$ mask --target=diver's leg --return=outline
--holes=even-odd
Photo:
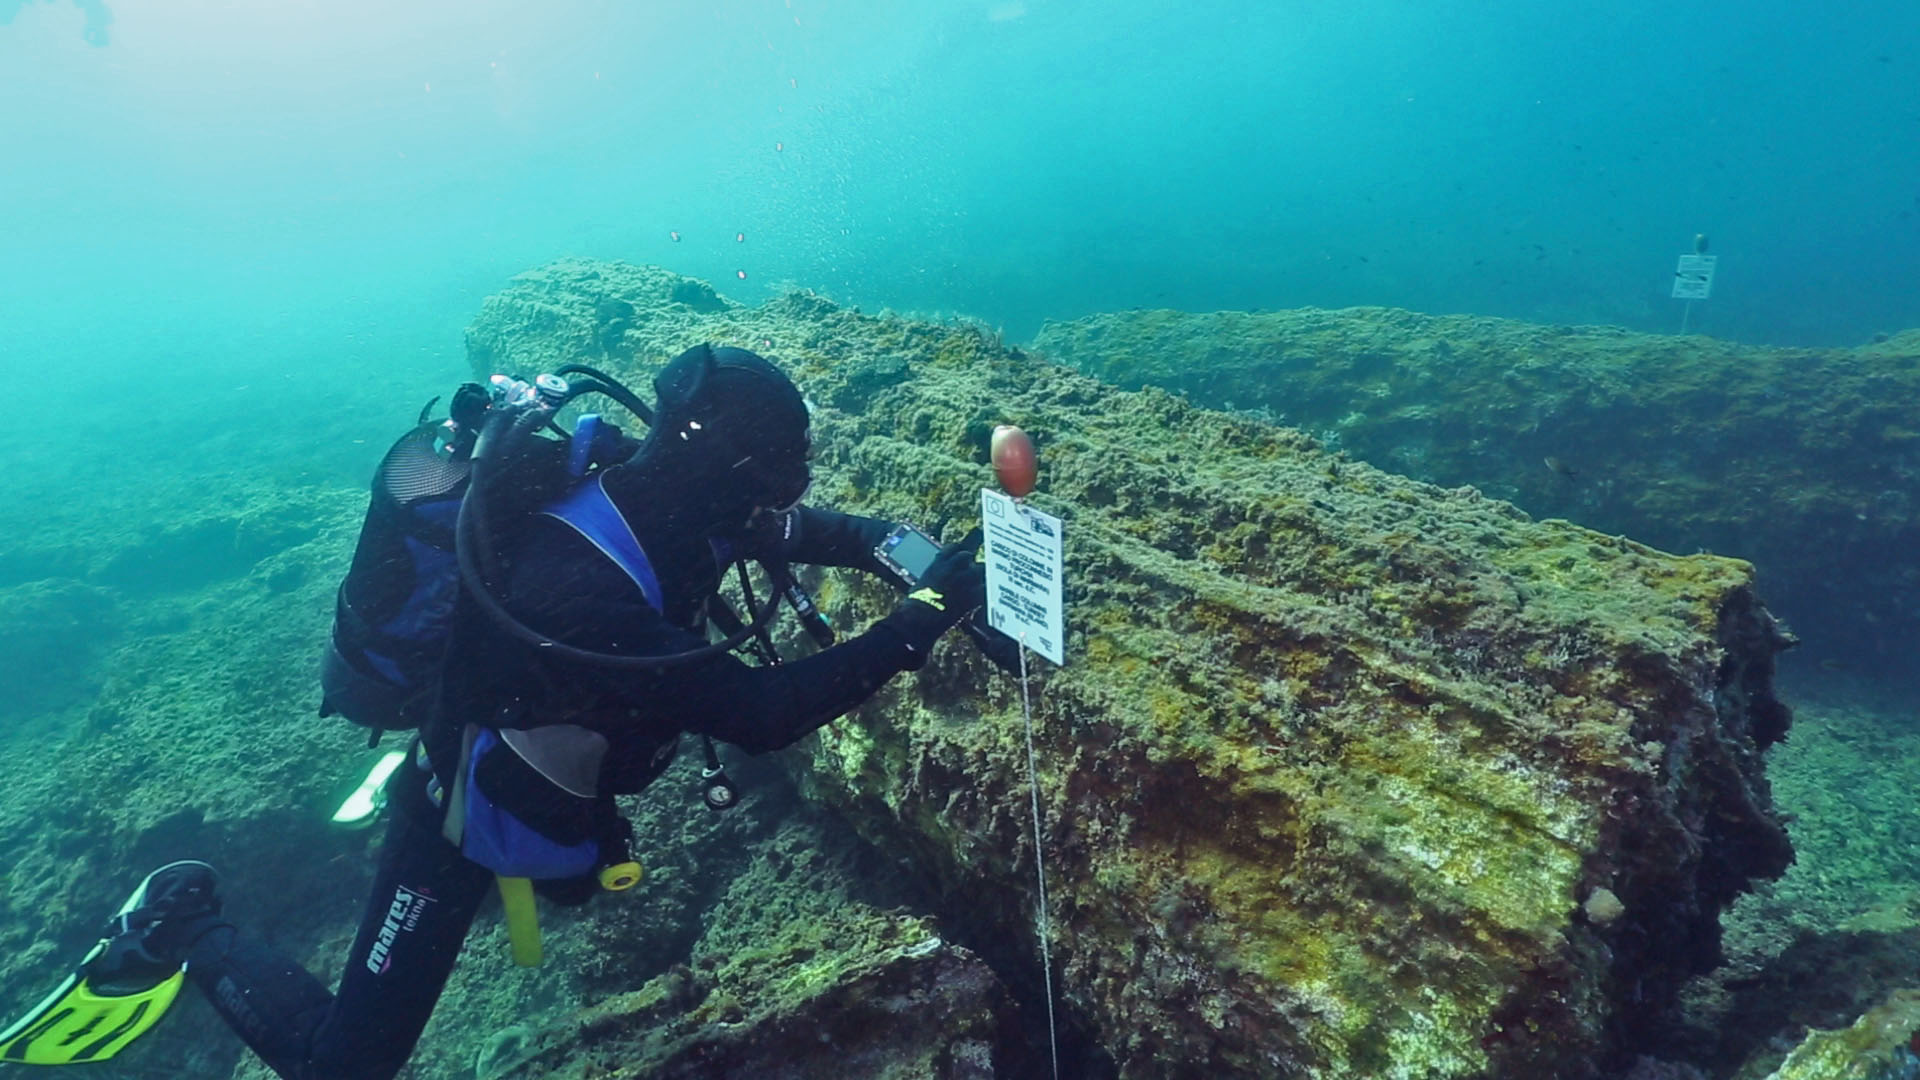
[[[311,1055],[314,1077],[386,1078],[392,1076],[409,1058],[442,992],[475,915],[495,878],[491,872],[467,859],[441,835],[437,819],[422,820],[397,812],[387,840],[387,853],[337,991],[334,1007],[316,1033]]]
[[[281,1076],[293,1080],[305,1077],[304,1064],[312,1034],[332,1004],[332,994],[304,968],[273,949],[239,935],[232,925],[219,925],[200,935],[188,955],[187,974],[245,1043]]]
[[[215,926],[200,936],[188,956],[188,974],[244,1041],[279,1075],[293,1080],[386,1080],[405,1064],[447,980],[465,934],[492,878],[486,870],[464,859],[433,825],[396,811],[388,833],[376,884],[349,956],[338,994],[332,995],[307,971],[273,950],[238,935],[230,926]]]

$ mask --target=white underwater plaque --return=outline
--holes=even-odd
[[[1063,530],[1061,520],[1031,508],[1002,493],[982,489],[982,518],[986,556],[987,613],[989,625],[1057,664],[1064,664]]]
[[[1694,300],[1704,300],[1709,298],[1718,256],[1693,254],[1679,256],[1671,294],[1673,299]]]

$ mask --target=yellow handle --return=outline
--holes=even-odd
[[[542,963],[542,944],[532,883],[529,878],[497,876],[496,880],[502,903],[512,959],[517,966],[536,967]]]
[[[637,885],[643,877],[643,869],[637,861],[631,860],[602,867],[599,871],[598,877],[601,887],[608,891],[623,891]]]

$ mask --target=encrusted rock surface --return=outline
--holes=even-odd
[[[55,520],[83,526],[74,545],[91,557],[67,566],[42,558],[57,538],[23,529],[19,561],[62,575],[10,590],[85,600],[45,619],[50,636],[82,630],[96,635],[100,658],[78,704],[13,728],[14,740],[0,759],[0,962],[0,994],[9,1013],[39,999],[75,964],[142,874],[182,856],[210,859],[225,873],[230,912],[303,953],[313,942],[342,945],[368,881],[362,869],[369,836],[329,831],[327,801],[366,764],[363,738],[316,717],[315,658],[326,633],[333,586],[346,564],[364,494],[273,482],[254,470],[234,469],[213,489],[199,475],[153,480],[120,495],[114,512],[87,519],[83,505],[62,506]],[[119,1061],[97,1067],[99,1076],[223,1076],[245,1052],[204,1006],[191,999]],[[35,681],[73,679],[70,664],[31,672]],[[331,947],[311,957],[322,971],[339,960]]]
[[[1017,421],[1038,438],[1044,470],[1038,505],[1069,523],[1070,664],[1033,680],[1057,992],[1069,1030],[1089,1042],[1088,1065],[1130,1077],[1584,1075],[1632,1044],[1686,976],[1715,960],[1718,910],[1755,877],[1777,874],[1792,857],[1762,777],[1760,751],[1784,734],[1788,718],[1769,685],[1780,634],[1753,596],[1748,564],[1707,555],[1679,557],[1560,522],[1537,522],[1472,490],[1441,490],[1336,459],[1297,431],[1197,408],[1161,392],[1127,393],[1007,350],[971,330],[865,317],[804,293],[753,308],[685,302],[685,279],[655,268],[570,260],[525,275],[488,302],[468,334],[476,372],[591,363],[634,379],[698,340],[754,347],[782,360],[816,404],[819,503],[959,530],[975,514],[991,426]],[[807,789],[940,887],[951,934],[1034,996],[1034,861],[1018,689],[956,640],[928,668],[790,755]],[[838,625],[861,625],[891,603],[879,587],[832,577],[820,590]],[[1606,927],[1590,924],[1580,905],[1603,886],[1622,904]]]
[[[1383,468],[1444,485],[1470,484],[1538,515],[1562,517],[1679,553],[1706,549],[1754,561],[1768,602],[1824,656],[1901,675],[1920,640],[1920,568],[1910,556],[1920,542],[1920,330],[1853,349],[1785,349],[1594,327],[1545,326],[1479,316],[1434,316],[1387,308],[1197,313],[1149,310],[1097,315],[1044,327],[1035,344],[1044,354],[1129,388],[1151,384],[1191,395],[1197,403],[1275,416]]]
[[[1920,1074],[1920,1004],[1920,990],[1904,990],[1893,993],[1848,1028],[1812,1031],[1786,1058],[1767,1080],[1910,1080]]]
[[[833,1077],[842,1080],[981,1080],[1034,1074],[1034,1061],[1022,1040],[1007,991],[986,963],[932,933],[921,919],[869,915],[850,921],[790,910],[788,917],[805,920],[803,933],[762,921],[742,924],[792,946],[772,949],[753,942],[747,965],[725,956],[714,963],[738,968],[716,972],[677,967],[635,991],[618,994],[543,1029],[506,1029],[483,1049],[475,1073],[484,1080],[514,1077],[577,1080],[623,1077],[671,1080],[745,1076],[790,1080]],[[723,918],[735,913],[723,904],[714,914]],[[808,931],[816,940],[800,946]]]

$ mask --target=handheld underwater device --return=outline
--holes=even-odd
[[[931,566],[942,550],[940,545],[927,534],[909,525],[896,525],[872,551],[881,565],[901,580],[908,589],[912,589]]]

